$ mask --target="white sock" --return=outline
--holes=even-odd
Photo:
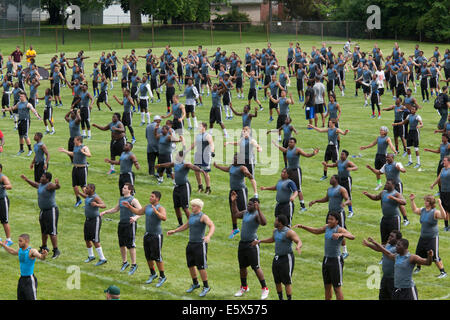
[[[417,160],[417,164],[420,164],[420,156],[416,156]]]
[[[226,116],[228,117],[229,115],[229,106],[227,105],[225,105]]]
[[[101,260],[105,260],[105,258],[101,247],[97,248],[96,249],[97,252],[99,256],[100,261]]]
[[[412,156],[410,153],[408,156],[409,160],[409,162],[412,162]]]
[[[227,130],[225,129],[223,129],[224,136],[227,136]]]
[[[83,137],[84,136],[86,135],[86,131],[84,129],[82,132]],[[48,128],[47,129],[48,131]]]
[[[112,163],[110,166],[111,171],[112,170],[114,170],[114,165]]]
[[[208,96],[210,94],[210,90],[208,86],[207,91]]]
[[[90,138],[91,134],[91,130],[88,130],[88,135]]]
[[[347,247],[345,244],[343,247],[342,245],[343,253],[348,253],[347,248]]]
[[[146,116],[148,124],[150,124],[150,113],[148,112],[147,111]]]
[[[213,133],[213,129],[210,129],[209,132],[211,135]]]
[[[55,132],[55,129],[53,125],[52,128],[52,132]]]
[[[49,128],[47,124],[46,129],[46,131],[49,131]]]
[[[90,257],[94,256],[94,252],[92,246],[91,248],[87,248],[88,250],[88,256]]]
[[[194,128],[197,128],[198,126],[197,117],[193,117],[194,124]]]
[[[191,118],[187,118],[188,126],[189,127],[191,127]]]
[[[145,122],[145,113],[143,112],[141,112],[141,122]]]

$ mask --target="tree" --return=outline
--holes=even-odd
[[[82,11],[86,11],[91,9],[105,8],[112,4],[112,0],[72,0],[68,1],[60,0],[41,0],[41,9],[49,11],[49,24],[53,25],[61,23],[63,18],[61,13],[61,9],[67,7],[71,5],[75,5],[79,6]]]

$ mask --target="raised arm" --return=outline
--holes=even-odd
[[[311,227],[300,224],[298,224],[293,227],[293,228],[297,228],[305,230],[313,234],[322,234],[324,233],[326,229],[326,225],[322,227],[318,228]]]
[[[410,194],[409,199],[410,199],[411,207],[411,208],[413,212],[414,213],[418,215],[422,214],[421,213],[421,209],[417,207],[414,200],[415,200],[415,196],[414,194]]]
[[[36,182],[29,179],[24,175],[22,174],[20,177],[24,180],[31,186],[37,189],[39,187],[39,183]]]

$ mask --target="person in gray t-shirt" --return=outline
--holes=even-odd
[[[315,83],[313,87],[314,93],[314,98],[315,110],[316,114],[320,114],[321,115],[322,123],[322,127],[325,127],[325,111],[324,107],[325,101],[325,94],[326,90],[325,85],[321,82],[320,81],[319,77],[315,77]]]

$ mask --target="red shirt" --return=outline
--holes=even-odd
[[[23,55],[23,54],[20,50],[18,51],[14,50],[16,51],[12,52],[11,56],[13,57],[14,62],[21,62],[21,58]]]
[[[4,139],[2,138],[4,137],[2,132],[0,129],[0,139]]]

